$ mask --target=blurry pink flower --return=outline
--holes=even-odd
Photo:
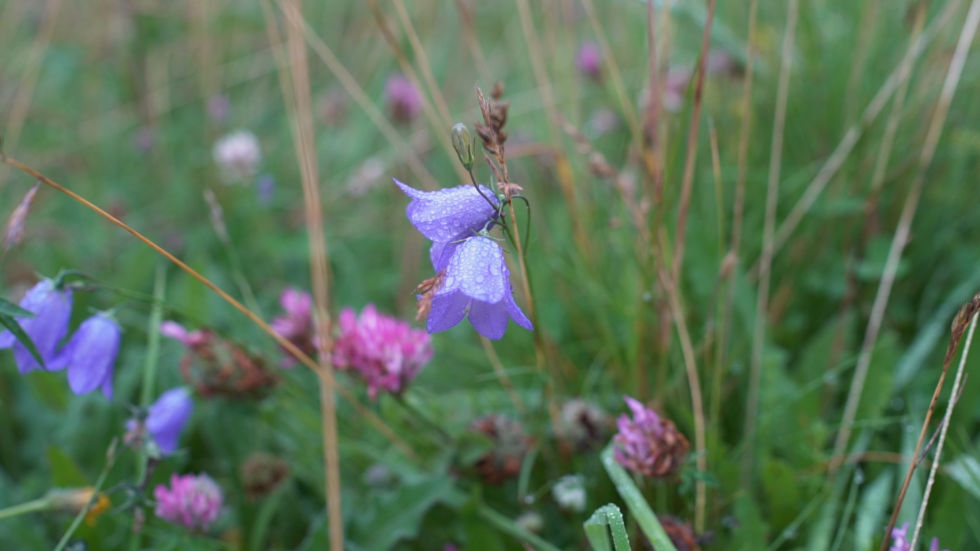
[[[259,142],[255,135],[247,131],[237,131],[226,135],[216,142],[213,151],[213,156],[225,177],[233,181],[242,179],[254,175],[261,157]]]
[[[286,315],[274,318],[270,324],[273,330],[299,348],[309,356],[315,352],[315,335],[312,314],[312,298],[309,293],[290,287],[284,290],[280,297],[280,304]],[[288,355],[282,362],[282,367],[290,367],[295,365],[295,359]]]
[[[155,513],[161,519],[184,526],[192,531],[205,531],[215,522],[221,511],[223,498],[221,490],[210,477],[204,474],[179,476],[175,474],[171,476],[170,487],[159,485],[154,489],[154,497],[157,501]]]
[[[670,112],[677,112],[683,106],[685,93],[692,75],[691,69],[684,66],[676,66],[670,68],[667,72],[663,86],[663,91],[662,102],[664,109]]]
[[[333,360],[338,369],[352,369],[358,372],[368,385],[369,394],[373,400],[381,390],[398,396],[431,358],[432,352],[429,335],[424,331],[412,329],[408,324],[395,318],[378,313],[373,305],[368,304],[358,317],[352,309],[343,309],[339,318],[340,333],[335,340],[333,350]]]
[[[177,340],[189,348],[201,345],[208,339],[208,335],[202,330],[187,331],[183,326],[176,322],[168,320],[161,323],[160,328],[161,335]]]
[[[601,51],[595,43],[589,42],[584,42],[579,48],[576,57],[576,65],[580,72],[590,78],[597,80],[601,79],[602,67],[602,56]]]
[[[419,91],[410,80],[400,74],[394,74],[387,79],[385,87],[385,95],[391,117],[396,121],[407,122],[415,118],[421,111],[423,104],[423,99]]]
[[[219,93],[211,96],[208,100],[207,105],[207,111],[210,118],[215,122],[224,122],[228,117],[230,110],[230,102],[227,96]]]

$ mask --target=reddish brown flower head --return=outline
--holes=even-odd
[[[492,414],[480,418],[473,422],[470,428],[489,437],[493,444],[492,450],[477,461],[476,467],[480,475],[487,483],[498,484],[508,479],[516,477],[519,473],[524,456],[531,446],[531,440],[519,422],[500,415]]]
[[[634,414],[632,419],[627,415],[620,416],[617,422],[619,431],[614,438],[616,461],[628,469],[645,476],[662,478],[669,477],[677,473],[689,449],[689,443],[672,422],[662,418],[633,398],[623,397]]]

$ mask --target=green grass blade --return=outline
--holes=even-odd
[[[588,540],[594,551],[613,551],[609,544],[610,531],[616,551],[630,551],[629,541],[621,511],[615,504],[608,504],[596,510],[593,514],[583,525]]]
[[[23,330],[17,321],[11,316],[4,314],[0,314],[0,324],[7,328],[20,343],[24,345],[34,358],[41,366],[46,368],[45,362],[39,353],[30,337]]]
[[[4,299],[0,298],[0,315],[22,317],[34,317],[33,313],[20,307],[19,306]]]
[[[662,527],[653,511],[649,506],[639,490],[626,472],[613,458],[613,449],[610,444],[601,454],[602,463],[621,496],[643,532],[658,551],[678,551]]]

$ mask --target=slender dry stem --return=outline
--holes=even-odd
[[[674,281],[670,280],[665,268],[660,276],[662,286],[666,293],[679,338],[691,395],[692,407],[695,428],[696,464],[698,470],[703,473],[707,472],[706,435],[704,409],[700,380],[697,368],[694,350],[686,322],[679,289]],[[703,478],[699,478],[696,485],[695,514],[695,530],[699,533],[703,532],[705,524],[706,496],[706,485]]]
[[[789,0],[786,27],[782,44],[781,63],[777,94],[776,112],[774,116],[766,199],[766,208],[762,241],[762,249],[753,333],[751,361],[747,399],[743,446],[744,450],[741,472],[742,487],[746,487],[751,482],[755,452],[755,443],[761,374],[765,343],[765,331],[768,315],[771,267],[774,256],[773,240],[778,199],[783,141],[790,74],[792,67],[792,51],[794,46],[798,7],[798,0]]]
[[[847,445],[860,401],[874,349],[904,249],[908,241],[913,221],[925,182],[925,177],[932,160],[947,117],[948,110],[959,81],[980,16],[980,0],[973,0],[963,27],[930,123],[918,161],[917,173],[903,207],[890,247],[881,279],[879,283],[848,395],[840,430],[835,441],[834,456],[842,455]]]
[[[696,161],[706,63],[710,41],[710,35],[715,6],[715,0],[708,0],[706,22],[704,27],[697,71],[692,112],[688,133],[687,145],[682,182],[677,223],[674,242],[671,280],[679,285],[684,257],[686,241],[687,222],[694,175],[694,166]]]
[[[939,439],[936,445],[936,451],[930,469],[924,493],[917,516],[915,528],[910,544],[910,549],[915,549],[922,527],[926,510],[928,505],[936,474],[938,468],[953,410],[957,402],[957,398],[961,390],[966,361],[970,350],[974,333],[978,319],[978,313],[974,313],[971,320],[951,391],[949,400],[943,420],[940,425]]]
[[[306,47],[304,36],[304,20],[298,0],[282,0],[279,5],[288,20],[286,34],[289,57],[288,75],[283,71],[281,78],[291,77],[292,97],[286,99],[301,176],[304,201],[305,220],[309,242],[310,268],[314,300],[314,320],[319,341],[320,389],[321,418],[323,436],[329,541],[331,551],[343,551],[344,547],[339,450],[334,389],[328,382],[333,373],[331,357],[332,341],[329,301],[329,280],[328,251],[325,238],[318,179],[318,170]]]
[[[403,0],[394,0],[395,9],[408,37],[417,61],[434,102],[444,128],[449,129],[453,123],[447,103],[435,78],[426,52],[417,33],[406,8]]]

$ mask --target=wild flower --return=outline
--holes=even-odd
[[[255,452],[240,467],[241,478],[246,497],[253,500],[257,500],[274,492],[288,479],[290,472],[288,463],[283,459],[271,454],[262,452]]]
[[[579,71],[588,77],[594,80],[599,80],[602,75],[602,54],[600,49],[595,43],[589,42],[585,42],[580,45],[576,55],[576,65]]]
[[[266,365],[263,359],[250,353],[240,346],[220,337],[208,329],[189,331],[175,322],[167,321],[161,324],[161,334],[177,340],[186,346],[187,350],[180,364],[180,372],[185,381],[200,395],[205,397],[222,396],[243,399],[251,399],[263,396],[280,381],[276,373]]]
[[[415,228],[427,238],[435,243],[433,250],[440,244],[440,254],[447,245],[454,249],[456,243],[492,226],[496,216],[497,199],[489,189],[483,186],[478,189],[470,185],[442,189],[435,191],[424,191],[415,189],[395,179],[395,183],[411,200],[406,208],[406,215]],[[431,260],[437,271],[445,267],[440,267],[436,257]]]
[[[51,510],[76,515],[88,507],[85,517],[86,524],[93,526],[96,521],[111,505],[111,500],[107,495],[101,492],[95,496],[94,487],[90,487],[53,489],[44,496]],[[89,504],[95,497],[91,507]]]
[[[420,113],[423,106],[423,98],[420,92],[408,78],[400,74],[393,74],[387,80],[385,86],[385,95],[390,115],[394,120],[401,122],[410,122]]]
[[[128,433],[126,438],[127,442],[140,441],[147,435],[163,455],[168,455],[174,453],[178,447],[179,437],[187,424],[193,410],[193,402],[187,388],[179,387],[164,392],[147,410],[145,419],[141,421],[134,419],[127,422]]]
[[[471,429],[488,437],[492,444],[491,450],[479,459],[475,465],[478,472],[485,482],[492,484],[498,484],[519,474],[522,462],[531,445],[531,439],[525,432],[523,426],[517,421],[498,414],[490,414],[477,419],[471,424]]]
[[[30,338],[46,365],[55,359],[57,345],[68,334],[68,322],[71,314],[72,302],[72,290],[49,279],[43,279],[28,291],[19,304],[22,309],[32,312],[34,317],[18,318],[18,322],[26,335]],[[27,348],[8,331],[3,331],[0,335],[0,349],[13,347],[13,352],[20,374],[42,368]]]
[[[678,551],[698,551],[702,542],[690,524],[676,517],[669,515],[659,515],[659,520],[664,531],[667,535]]]
[[[51,362],[50,369],[61,369],[67,367],[67,376],[70,389],[77,395],[85,394],[100,388],[105,396],[111,400],[113,391],[113,377],[115,362],[119,349],[121,337],[121,329],[113,317],[108,312],[100,312],[84,321],[57,355]]]
[[[223,175],[231,181],[239,181],[254,175],[261,158],[261,153],[258,140],[255,135],[247,131],[241,130],[230,133],[224,136],[214,145],[213,156]]]
[[[201,532],[206,531],[217,519],[221,511],[223,500],[222,492],[212,479],[205,474],[179,476],[175,474],[171,477],[170,486],[158,485],[154,490],[154,497],[156,501],[155,514],[160,518],[169,522],[182,525],[190,530]]]
[[[888,551],[911,551],[911,544],[907,538],[907,532],[910,524],[906,522],[899,528],[893,528],[890,536],[892,540],[892,544]],[[929,551],[940,551],[940,543],[938,538],[932,538],[929,548]],[[949,551],[948,549],[943,551]]]
[[[597,406],[579,398],[575,398],[564,403],[561,409],[557,431],[563,445],[574,450],[584,451],[597,448],[605,443],[611,424],[611,420],[607,413]]]
[[[455,326],[466,316],[476,331],[485,337],[496,340],[503,337],[510,319],[528,330],[533,330],[532,324],[513,299],[508,270],[501,246],[488,237],[475,236],[465,240],[456,247],[445,268],[445,275],[441,285],[433,295],[427,326],[429,332],[443,331]]]
[[[382,391],[399,396],[408,384],[421,370],[431,358],[432,352],[429,335],[424,332],[412,329],[408,324],[395,318],[378,313],[374,306],[370,304],[364,308],[359,316],[351,309],[344,309],[338,318],[339,332],[333,344],[333,361],[338,369],[352,369],[362,377],[368,386],[369,395],[373,399]]]
[[[291,287],[283,290],[279,302],[286,315],[274,318],[270,325],[274,331],[308,355],[315,353],[315,334],[312,313],[312,298],[310,294]],[[295,359],[288,355],[282,362],[282,367],[290,367],[295,365]]]
[[[619,431],[614,438],[614,453],[616,461],[631,471],[650,477],[669,477],[678,471],[689,448],[689,443],[671,421],[662,418],[638,401],[628,396],[623,397],[632,412],[633,418],[625,414],[619,417],[617,421]]]
[[[561,509],[576,513],[580,513],[584,511],[586,506],[586,492],[584,484],[584,478],[580,475],[566,475],[557,481],[552,488],[552,496]]]
[[[502,339],[510,319],[531,331],[533,325],[513,300],[508,270],[501,246],[481,233],[490,229],[496,220],[498,200],[486,187],[462,186],[430,192],[417,190],[395,180],[396,185],[412,199],[406,209],[406,214],[412,224],[426,237],[433,241],[429,257],[437,276],[421,285],[419,316],[427,315],[427,330],[431,333],[447,330],[467,317],[479,334],[491,339]]]

